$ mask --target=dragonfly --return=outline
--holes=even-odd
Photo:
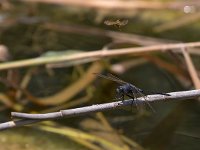
[[[116,20],[105,20],[104,23],[105,25],[112,26],[117,26],[119,28],[122,26],[126,26],[124,25],[128,24],[128,20],[126,19],[122,20],[122,21],[118,19]]]
[[[124,97],[126,96],[132,99],[135,104],[138,110],[139,107],[136,101],[138,96],[141,97],[143,97],[146,103],[153,112],[155,112],[154,108],[153,108],[147,100],[146,97],[146,92],[145,92],[141,89],[130,83],[126,82],[111,74],[106,75],[100,74],[95,74],[99,77],[114,81],[115,82],[121,85],[116,88],[116,99],[118,99],[124,101]],[[155,92],[155,93],[154,93],[153,92],[149,94],[157,94],[168,96],[170,96],[170,94],[164,93]],[[133,103],[132,104],[133,106]]]

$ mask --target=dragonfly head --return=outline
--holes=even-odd
[[[118,94],[123,93],[123,87],[119,86],[116,90],[116,91]]]
[[[119,99],[123,98],[124,96],[124,91],[122,87],[120,85],[116,90],[116,98]]]

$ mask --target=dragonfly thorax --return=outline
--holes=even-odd
[[[126,94],[124,95],[128,94],[131,94],[139,92],[137,91],[135,86],[131,84],[127,83],[127,84],[122,85],[117,88],[116,91],[118,94]]]

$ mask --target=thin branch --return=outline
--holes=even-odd
[[[161,9],[175,9],[173,10],[181,9],[185,6],[189,5],[190,6],[194,5],[195,7],[199,7],[199,5],[198,1],[181,1],[169,2],[151,1],[146,1],[136,0],[132,1],[114,0],[90,0],[86,1],[78,0],[38,0],[22,0],[20,1],[29,2],[37,2],[53,4],[57,4],[71,6],[86,8],[100,9],[103,10],[119,10],[121,11],[139,9],[156,9],[154,10]]]
[[[199,21],[200,17],[200,12],[198,12],[193,14],[187,15],[185,15],[181,18],[179,15],[178,19],[176,18],[173,20],[169,22],[165,23],[162,24],[154,28],[154,31],[159,32],[164,32],[170,30],[176,29],[186,25],[191,24],[194,22],[195,22]]]
[[[196,47],[200,47],[200,42],[191,42],[189,43],[168,44],[165,44],[149,46],[140,47],[126,48],[110,50],[104,51],[100,50],[89,52],[85,52],[76,54],[59,56],[45,57],[40,57],[26,60],[16,61],[9,62],[0,64],[0,70],[4,70],[7,69],[24,67],[29,66],[40,65],[48,63],[55,63],[67,61],[72,61],[90,58],[100,58],[98,59],[105,57],[114,57],[124,55],[133,54],[137,54],[147,52],[161,51],[165,51],[173,49],[179,49],[183,47],[188,48]]]
[[[70,109],[66,110],[62,110],[58,112],[55,112],[43,114],[30,114],[26,113],[12,112],[11,115],[13,117],[22,118],[21,120],[5,122],[5,123],[0,124],[0,130],[2,130],[15,127],[26,125],[42,121],[52,119],[58,119],[64,117],[72,117],[89,114],[95,112],[108,111],[106,110],[118,109],[122,108],[126,106],[131,106],[132,104],[132,99],[129,99],[129,100],[113,102],[109,103],[100,104],[89,106],[78,108]],[[171,95],[170,96],[158,95],[149,95],[147,96],[147,100],[150,102],[161,102],[171,100],[184,100],[189,99],[196,98],[200,97],[200,90],[191,90],[189,91],[184,91],[167,93]],[[144,99],[140,98],[138,98],[137,101],[139,103],[144,103]]]

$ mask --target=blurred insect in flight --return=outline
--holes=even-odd
[[[115,20],[106,20],[105,19],[104,24],[110,26],[115,26],[119,28],[122,26],[124,26],[128,24],[128,20],[127,19],[120,21],[122,20],[116,19],[118,20],[113,21]]]
[[[121,99],[123,101],[125,96],[126,96],[132,99],[138,109],[138,105],[136,101],[138,99],[136,99],[139,95],[139,97],[143,97],[146,103],[153,112],[155,112],[155,111],[151,105],[149,103],[146,98],[146,96],[145,92],[141,89],[137,87],[130,83],[126,82],[111,74],[105,75],[99,74],[95,74],[99,77],[114,81],[115,82],[116,82],[121,85],[117,87],[116,90],[116,97],[117,99]],[[170,94],[165,93],[161,93],[157,92],[155,93],[149,93],[152,94],[159,94],[167,96],[170,96]]]

